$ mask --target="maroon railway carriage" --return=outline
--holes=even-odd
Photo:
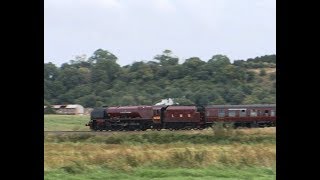
[[[196,106],[170,106],[166,108],[165,108],[163,112],[162,120],[163,128],[168,129],[189,129],[194,128],[203,129],[205,124],[203,116],[201,114]]]
[[[234,123],[234,126],[245,126],[249,127],[260,126],[275,126],[276,122],[276,104],[268,104],[262,105],[256,104],[258,105],[213,105],[205,107],[205,117],[207,123],[224,122],[230,122]]]

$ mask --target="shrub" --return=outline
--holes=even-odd
[[[261,76],[265,76],[266,74],[266,73],[265,69],[261,69],[259,75]]]

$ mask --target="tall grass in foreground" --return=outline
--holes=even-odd
[[[179,142],[183,143],[200,144],[220,144],[241,143],[246,144],[269,143],[275,143],[276,138],[276,134],[267,134],[263,133],[249,134],[244,133],[240,130],[232,130],[224,131],[218,130],[220,131],[214,131],[210,133],[200,133],[202,132],[192,134],[166,131],[162,132],[150,132],[135,134],[129,132],[127,133],[119,133],[115,132],[111,134],[60,134],[49,134],[45,135],[45,142],[54,142],[58,143],[63,142],[80,142],[93,143],[116,144],[147,144],[145,143],[154,144],[160,144],[175,143]]]
[[[239,144],[221,145],[188,145],[184,144],[142,145],[137,146],[131,145],[118,145],[96,144],[90,144],[78,143],[74,144],[66,143],[57,144],[53,143],[45,143],[45,169],[47,170],[69,166],[88,165],[101,166],[110,169],[115,170],[130,171],[134,168],[144,166],[148,167],[167,168],[174,168],[178,167],[185,168],[200,168],[212,165],[218,165],[238,167],[249,166],[247,167],[255,166],[272,167],[275,163],[276,158],[275,145],[271,144],[243,145]]]
[[[122,179],[158,179],[167,180],[208,179],[275,179],[276,169],[276,141],[275,128],[255,129],[235,129],[213,128],[212,130],[200,131],[190,131],[184,132],[174,131],[146,132],[142,133],[118,132],[103,134],[66,134],[62,135],[52,134],[45,134],[45,165],[45,179]]]

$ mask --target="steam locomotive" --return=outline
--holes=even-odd
[[[231,125],[235,127],[267,127],[276,126],[276,104],[255,104],[253,105],[220,105],[198,106],[142,106],[120,106],[96,108],[90,113],[90,122],[85,126],[89,126],[92,131],[101,131],[105,130],[110,131],[129,131],[140,130],[144,131],[148,129],[157,130],[165,129],[174,130],[179,130],[202,129],[213,126],[219,122],[225,125]]]

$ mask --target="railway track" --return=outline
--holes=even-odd
[[[167,129],[163,129],[160,131],[155,130],[137,131],[101,131],[89,131],[91,130],[85,131],[44,131],[45,134],[79,134],[83,133],[96,134],[141,134],[153,132],[192,132],[205,132],[212,131],[212,129],[196,130],[172,130],[172,131]],[[260,129],[258,128],[236,128],[239,129]]]
[[[151,130],[147,130],[145,131],[44,131],[45,134],[80,134],[84,133],[95,134],[141,134],[153,132],[173,132],[169,130],[163,130],[159,131],[155,130],[156,131]],[[201,132],[210,131],[209,129],[207,130],[174,130],[172,131],[181,132]]]

